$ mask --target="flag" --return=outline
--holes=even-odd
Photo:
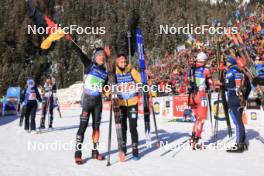
[[[41,43],[41,47],[42,49],[46,49],[50,48],[50,47],[54,41],[56,41],[60,39],[66,35],[67,35],[60,27],[45,15],[45,19],[47,26],[51,28],[48,28],[48,32],[49,36]]]
[[[54,22],[46,15],[41,12],[35,5],[32,0],[28,0],[26,3],[27,7],[27,12],[30,18],[32,18],[35,25],[37,29],[41,27],[42,27],[48,30],[47,32],[48,36],[41,44],[40,47],[43,49],[49,49],[53,42],[58,40],[65,36],[66,36],[66,39],[71,40],[72,40],[72,37],[68,34],[67,34]],[[46,36],[40,36],[43,38]]]
[[[58,29],[53,33],[50,34],[41,44],[41,48],[44,49],[49,49],[53,42],[58,40],[60,39],[66,35],[63,30],[61,30],[60,28]]]

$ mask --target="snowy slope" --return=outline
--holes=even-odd
[[[144,133],[143,120],[139,119],[139,129],[140,145],[142,158],[138,161],[134,161],[130,160],[123,163],[118,162],[117,153],[116,151],[117,147],[115,132],[112,137],[112,153],[111,158],[112,166],[106,168],[106,161],[96,161],[90,159],[90,150],[83,152],[84,158],[89,159],[84,165],[80,166],[76,165],[73,160],[74,152],[75,135],[78,129],[80,109],[73,110],[62,110],[63,117],[61,120],[55,113],[54,127],[54,131],[35,135],[25,133],[23,129],[18,126],[18,120],[13,117],[8,117],[0,118],[0,137],[1,141],[0,148],[0,175],[3,176],[88,176],[103,176],[107,175],[120,176],[150,176],[191,175],[216,176],[220,175],[245,176],[251,175],[258,176],[263,175],[264,151],[264,144],[263,137],[264,133],[263,128],[247,129],[250,146],[249,151],[242,154],[229,154],[224,151],[218,150],[208,150],[210,149],[196,151],[180,150],[170,152],[161,157],[160,155],[165,152],[164,148],[160,149],[153,148],[149,149],[144,148]],[[158,128],[163,141],[167,141],[171,143],[180,143],[189,137],[190,132],[192,128],[192,123],[186,123],[168,122],[163,119],[158,119]],[[62,150],[46,146],[47,150],[40,150],[35,151],[27,146],[34,142],[40,146],[50,143],[67,144],[73,143],[72,149],[66,150]],[[106,152],[108,129],[108,123],[109,113],[104,113],[101,126],[101,141],[103,149],[100,152]],[[227,141],[225,123],[221,121],[218,137]],[[203,138],[205,140],[210,139],[211,132],[209,120],[207,121],[204,129]],[[86,130],[85,143],[88,144],[91,142],[91,127]],[[39,120],[40,116],[38,114],[37,119],[37,127],[39,124]],[[130,137],[128,132],[128,141],[130,141]],[[176,153],[175,157],[172,156]]]
[[[68,103],[73,104],[77,102],[80,102],[81,98],[82,91],[83,85],[83,83],[77,83],[75,84],[74,84],[67,88],[62,89],[58,89],[57,92],[57,96],[61,104],[66,104]]]

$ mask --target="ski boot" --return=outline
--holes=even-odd
[[[132,149],[132,159],[136,161],[140,159],[138,152],[138,149]]]
[[[75,162],[77,165],[81,165],[85,163],[83,159],[82,160],[82,155],[81,151],[76,151],[75,154]]]
[[[195,132],[192,132],[190,140],[191,143],[191,140],[195,138],[196,134],[195,136]]]
[[[48,129],[51,130],[53,129],[52,123],[50,123]]]
[[[121,149],[122,152],[126,155],[127,155],[127,149],[126,144],[122,144]]]
[[[52,127],[53,123],[53,116],[51,114],[49,124],[49,128],[50,130],[54,127]]]
[[[248,149],[248,144],[246,142],[242,142],[241,144],[244,148],[244,151],[247,151]]]
[[[235,145],[231,147],[226,150],[228,153],[243,153],[245,149],[245,145],[241,143],[242,144],[235,144]]]
[[[92,159],[103,160],[106,158],[102,155],[100,154],[99,153],[97,149],[99,147],[99,143],[98,142],[94,142],[93,144],[92,155]]]
[[[75,159],[75,163],[79,165],[84,164],[85,162],[82,158],[82,153],[81,151],[82,147],[83,137],[80,135],[76,135],[76,146]]]
[[[140,159],[138,151],[138,148],[136,144],[132,144],[132,159],[136,161]]]
[[[100,154],[99,153],[97,149],[93,149],[92,152],[92,159],[103,160],[106,158],[102,155]]]
[[[194,132],[193,134],[192,132],[192,135],[190,141],[190,146],[191,146],[193,150],[199,149],[203,149],[202,143],[201,145],[199,142],[200,137],[196,137]]]
[[[246,137],[244,137],[241,142],[240,145],[243,146],[245,152],[246,151],[248,150],[248,144],[246,142]]]
[[[126,154],[122,151],[120,151],[119,154],[119,161],[121,162],[125,162],[126,156]]]
[[[41,117],[41,121],[39,129],[45,129],[45,122],[44,117]]]
[[[189,140],[189,144],[192,148],[192,150],[195,142],[195,133],[193,131],[191,137]]]

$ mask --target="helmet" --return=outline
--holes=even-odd
[[[197,57],[197,61],[200,62],[205,62],[208,58],[208,56],[203,52],[199,52],[201,53],[198,53]]]

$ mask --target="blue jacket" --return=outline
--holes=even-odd
[[[226,73],[226,87],[228,91],[228,93],[235,92],[236,92],[237,89],[240,88],[241,84],[243,80],[243,75],[240,70],[239,70],[237,66],[233,66],[229,67],[229,68]]]
[[[39,92],[37,88],[36,87],[33,87],[25,89],[23,95],[22,93],[21,102],[25,103],[23,104],[28,104],[28,102],[33,101],[37,101],[37,100],[41,102],[42,100]]]

